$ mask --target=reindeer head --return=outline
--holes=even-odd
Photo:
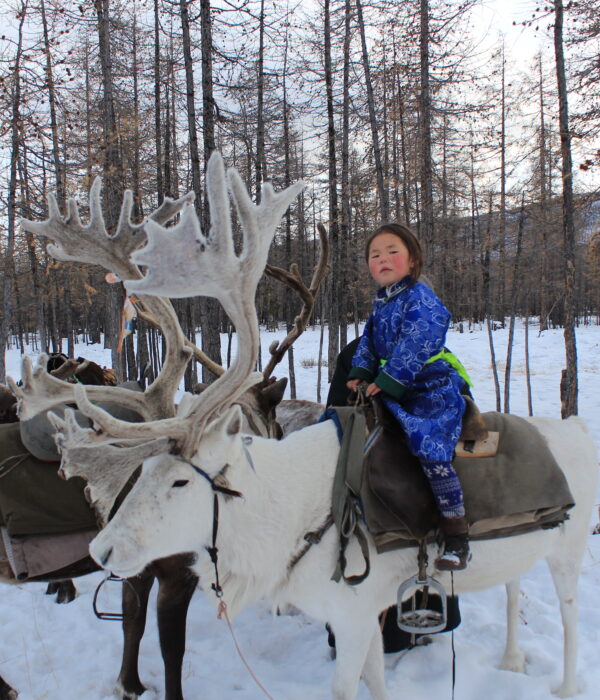
[[[230,466],[245,460],[242,432],[242,416],[240,407],[235,405],[207,425],[192,462],[177,455],[163,454],[145,460],[141,474],[133,489],[108,525],[95,537],[90,546],[90,553],[99,565],[123,577],[137,575],[150,561],[182,552],[196,552],[211,545],[213,521],[214,493],[219,491],[239,495],[230,486],[227,477]]]

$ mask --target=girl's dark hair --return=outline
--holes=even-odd
[[[407,247],[413,267],[411,271],[411,277],[415,280],[419,279],[423,266],[423,253],[419,241],[411,230],[406,225],[395,223],[389,223],[382,225],[371,234],[366,242],[365,251],[365,257],[368,263],[370,246],[375,237],[383,233],[390,233],[400,238]]]

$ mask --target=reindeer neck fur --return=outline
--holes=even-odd
[[[245,456],[226,472],[230,487],[244,494],[242,498],[230,499],[221,502],[217,545],[219,549],[219,574],[230,614],[235,614],[247,605],[264,597],[272,597],[287,581],[289,573],[288,568],[293,557],[303,547],[305,534],[320,527],[331,511],[331,491],[339,445],[336,431],[332,422],[328,421],[293,434],[280,442],[252,436],[252,442],[246,446],[256,472]],[[202,557],[194,568],[206,590],[214,580],[214,569],[207,557]]]

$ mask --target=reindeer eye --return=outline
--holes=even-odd
[[[189,483],[189,480],[185,479],[180,479],[182,480],[176,480],[172,485],[172,487],[176,488],[183,487]]]

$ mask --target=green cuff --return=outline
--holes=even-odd
[[[381,371],[375,380],[375,384],[383,391],[388,394],[393,398],[399,400],[403,397],[407,389],[405,385],[397,381],[384,371]]]
[[[373,383],[374,375],[370,371],[364,368],[360,367],[352,367],[348,375],[348,379],[352,379],[357,378],[362,379],[370,383]]]

